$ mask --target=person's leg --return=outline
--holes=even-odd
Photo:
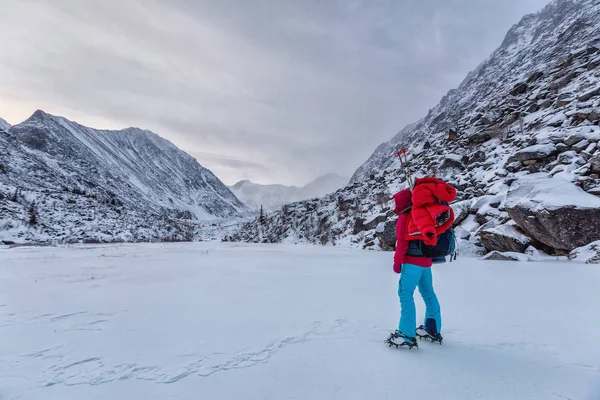
[[[399,331],[413,339],[416,335],[416,310],[414,300],[414,292],[421,278],[424,268],[411,264],[403,264],[399,285],[398,293],[401,305],[401,315],[399,325]]]
[[[442,323],[440,305],[433,288],[432,273],[431,268],[425,268],[421,276],[418,284],[419,290],[426,306],[425,323],[426,330],[430,333],[441,333]]]

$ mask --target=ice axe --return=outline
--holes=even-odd
[[[407,148],[403,148],[395,153],[394,156],[398,158],[401,162],[401,166],[404,170],[409,187],[412,192],[413,187],[414,189],[414,184],[412,176],[411,171],[408,164],[407,154],[409,149]]]

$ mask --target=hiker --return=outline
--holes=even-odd
[[[393,267],[394,272],[401,274],[398,291],[401,305],[401,315],[398,330],[390,336],[387,343],[399,347],[418,348],[417,337],[441,344],[443,339],[441,333],[442,322],[439,302],[433,288],[432,274],[431,270],[432,258],[424,256],[421,250],[422,245],[436,246],[439,237],[450,228],[454,219],[454,214],[448,203],[456,198],[456,190],[451,186],[436,178],[423,178],[417,180],[413,191],[403,190],[394,195],[395,205],[394,211],[398,216],[396,227],[396,248]],[[426,306],[425,324],[416,328],[416,312],[414,300],[414,291],[418,287]]]

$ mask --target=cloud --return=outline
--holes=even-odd
[[[77,118],[82,123],[105,121],[112,127],[133,125],[155,131],[190,153],[228,182],[246,178],[261,182],[301,184],[330,171],[349,177],[381,141],[387,140],[405,125],[422,117],[440,98],[500,44],[507,29],[524,14],[541,8],[545,1],[439,0],[334,0],[322,1],[226,0],[214,1],[170,0],[86,1],[70,0],[22,0],[3,3],[3,22],[0,26],[0,114],[12,123],[23,117],[25,104],[41,104],[49,112]]]
[[[225,179],[224,182],[228,185],[232,185],[240,180],[249,179],[256,176],[266,177],[267,181],[263,182],[258,181],[255,183],[268,183],[268,179],[270,177],[272,170],[269,166],[246,160],[230,158],[226,156],[208,153],[191,151],[190,155],[201,161],[203,165],[219,176],[228,176],[235,173],[236,179]]]

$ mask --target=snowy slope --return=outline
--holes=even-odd
[[[241,181],[230,187],[233,193],[243,202],[251,208],[258,209],[262,206],[266,209],[271,210],[279,208],[285,204],[312,198],[320,197],[333,192],[343,187],[348,183],[348,179],[335,174],[326,174],[316,179],[303,187],[279,185],[262,185],[253,183],[247,180]]]
[[[324,243],[362,247],[391,249],[394,245],[394,215],[390,210],[392,194],[406,187],[405,178],[398,161],[393,155],[396,150],[408,147],[413,172],[418,176],[435,176],[444,179],[458,189],[461,226],[458,233],[470,252],[492,251],[491,246],[484,248],[479,237],[482,231],[511,221],[505,200],[511,186],[528,174],[543,172],[580,188],[590,195],[600,195],[600,15],[600,3],[596,0],[555,0],[538,13],[526,16],[508,32],[502,45],[486,60],[467,76],[458,88],[449,91],[426,116],[401,130],[393,139],[378,146],[372,156],[358,168],[347,187],[320,199],[295,203],[283,210],[267,215],[262,226],[256,221],[242,225],[228,240],[258,242]],[[550,253],[561,253],[549,245],[540,245],[539,237],[531,239],[530,244]],[[557,226],[567,231],[577,231],[586,221],[579,215],[579,227]],[[585,216],[600,221],[600,209]],[[385,222],[384,235],[377,235],[376,226]],[[595,240],[600,239],[599,226],[594,229]],[[541,213],[547,204],[541,204],[534,212]],[[546,191],[546,197],[560,194]],[[562,206],[576,208],[567,201]]]
[[[335,174],[331,173],[322,176],[309,183],[302,188],[301,193],[302,198],[298,200],[303,200],[317,197],[321,197],[327,194],[332,193],[348,184],[349,179]]]
[[[352,182],[366,179],[369,175],[391,167],[395,161],[390,155],[389,148],[403,147],[447,135],[450,128],[456,130],[465,137],[505,129],[515,129],[516,115],[521,114],[527,118],[531,130],[537,130],[550,122],[548,116],[558,117],[571,111],[593,108],[599,93],[594,93],[599,84],[598,69],[600,54],[600,3],[595,0],[554,0],[539,13],[527,15],[508,32],[501,46],[486,60],[467,76],[458,88],[449,91],[433,109],[423,119],[405,128],[389,142],[387,147],[383,145],[354,174]],[[592,93],[589,98],[578,102],[578,97],[587,93]],[[557,101],[561,96],[569,102]]]
[[[9,130],[11,126],[8,122],[1,118],[0,119],[0,130],[8,131]]]
[[[274,210],[285,204],[295,201],[302,200],[299,195],[301,188],[294,186],[288,186],[276,184],[270,185],[263,185],[254,183],[248,180],[243,180],[229,187],[236,197],[249,207],[256,210],[262,207],[267,210]]]
[[[222,182],[190,156],[154,133],[134,128],[117,131],[94,130],[61,117],[53,116],[38,110],[26,121],[10,128],[8,132],[0,132],[0,165],[5,166],[0,174],[0,205],[4,211],[0,225],[0,240],[22,241],[75,241],[84,239],[106,241],[136,240],[189,239],[193,232],[192,221],[238,216],[246,208]],[[38,222],[27,227],[33,202]]]
[[[600,269],[582,265],[553,262],[526,265],[465,259],[448,266],[434,267],[434,277],[444,316],[444,346],[422,343],[419,350],[406,351],[387,348],[382,342],[398,322],[397,276],[392,272],[390,254],[327,247],[223,245],[207,244],[148,244],[0,250],[0,388],[3,400],[157,399],[361,400],[365,399],[556,400],[568,399],[593,400],[600,398],[600,350],[595,333],[600,331],[597,315],[600,310]],[[417,293],[418,319],[423,318],[423,305]],[[585,324],[580,335],[573,330]]]
[[[355,171],[350,181],[351,184],[358,182],[367,178],[372,174],[376,174],[385,169],[386,166],[389,160],[390,154],[393,154],[401,141],[407,133],[411,131],[419,123],[415,123],[407,126],[399,132],[390,140],[379,145],[369,159]]]

